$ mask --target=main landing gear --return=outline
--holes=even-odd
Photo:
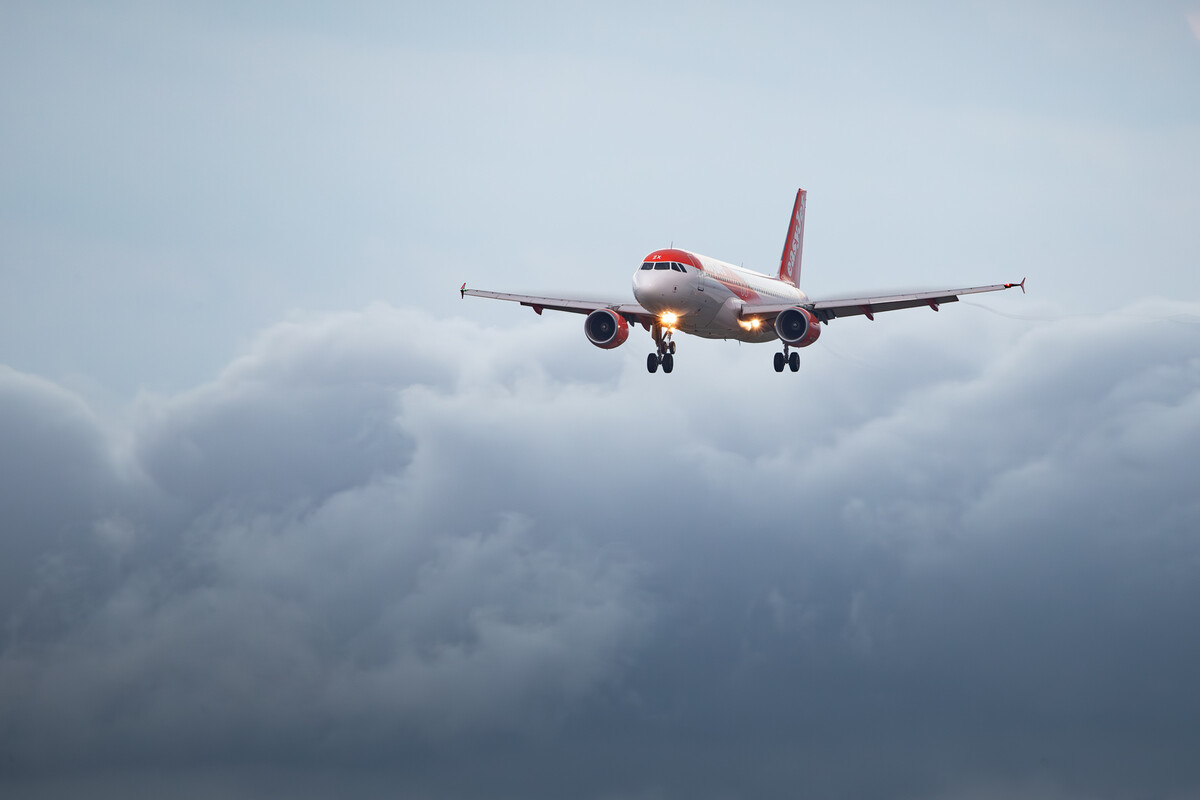
[[[668,328],[664,329],[660,324],[655,323],[652,328],[652,332],[656,345],[656,351],[647,355],[647,368],[649,373],[655,373],[661,364],[664,373],[671,373],[673,370],[674,354],[677,347],[671,338],[674,329]]]
[[[777,352],[774,357],[774,368],[776,372],[783,372],[785,365],[793,372],[798,372],[800,363],[799,353],[794,351],[789,354],[789,346],[785,343],[783,352]]]

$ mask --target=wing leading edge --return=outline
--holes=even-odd
[[[656,317],[637,303],[609,303],[601,301],[578,300],[525,295],[472,289],[467,289],[465,282],[460,289],[461,297],[471,296],[515,302],[530,307],[539,315],[546,309],[574,313],[587,314],[600,309],[609,309],[623,316],[631,323],[639,323],[648,327]]]
[[[799,305],[808,308],[823,322],[838,318],[864,314],[869,319],[873,319],[875,313],[916,307],[927,306],[936,311],[941,304],[958,301],[960,295],[999,291],[1017,287],[1024,291],[1024,278],[1021,282],[923,292],[808,301]],[[796,303],[775,303],[771,304],[747,304],[742,308],[741,318],[772,316],[797,305]]]

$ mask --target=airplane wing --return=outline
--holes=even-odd
[[[587,314],[599,309],[609,309],[623,316],[631,323],[641,323],[648,328],[654,321],[656,316],[636,303],[610,303],[602,301],[578,300],[525,295],[472,289],[467,289],[465,282],[460,289],[461,297],[472,296],[516,302],[532,308],[539,316],[545,309],[574,313]]]
[[[873,319],[875,313],[900,309],[927,306],[936,311],[941,304],[958,301],[960,295],[997,291],[1018,287],[1024,292],[1024,279],[1018,283],[1009,283],[963,288],[910,293],[821,300],[813,300],[799,305],[809,308],[821,321],[827,322],[831,319],[864,314],[869,319]],[[745,304],[741,317],[770,317],[799,304],[793,303],[775,304]]]

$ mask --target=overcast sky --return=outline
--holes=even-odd
[[[1200,5],[1168,3],[650,4],[198,4],[6,2],[0,6],[0,793],[7,797],[314,796],[566,798],[1179,798],[1200,795],[1200,494]],[[626,299],[641,256],[671,243],[766,272],[777,264],[796,187],[809,189],[803,284],[810,295],[1028,280],[1029,291],[830,324],[793,375],[771,370],[772,348],[681,338],[673,375],[647,375],[644,331],[613,352],[588,345],[579,318],[458,297],[458,285]]]

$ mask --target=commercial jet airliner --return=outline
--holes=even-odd
[[[943,304],[957,301],[961,295],[996,291],[1017,287],[1025,292],[1024,282],[903,294],[873,295],[844,299],[812,300],[799,289],[807,191],[798,190],[777,275],[769,276],[682,249],[669,248],[655,251],[646,256],[633,277],[633,293],[637,303],[613,303],[534,296],[461,288],[460,294],[511,301],[530,307],[539,315],[546,309],[585,314],[584,331],[591,344],[607,350],[625,343],[632,325],[640,324],[651,333],[657,350],[647,355],[647,371],[672,373],[676,346],[672,336],[677,331],[711,339],[733,339],[754,344],[779,339],[784,347],[774,355],[774,371],[799,371],[799,353],[790,348],[803,348],[817,341],[821,326],[836,318],[861,315],[872,321],[877,312],[924,306],[936,311]]]

